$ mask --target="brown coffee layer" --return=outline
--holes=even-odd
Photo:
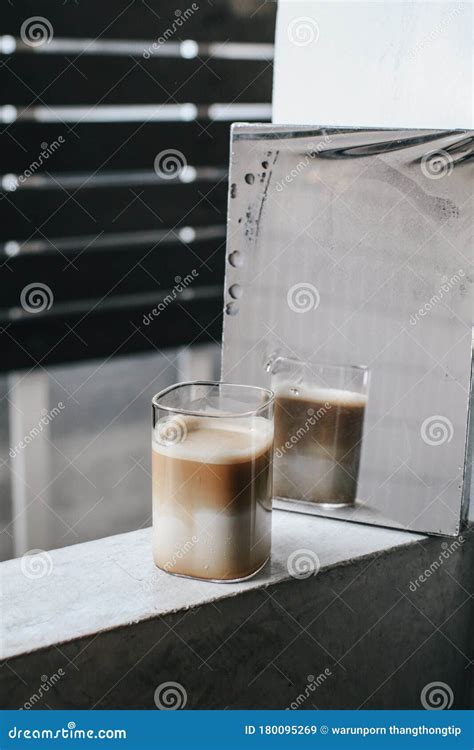
[[[352,399],[346,397],[340,400],[331,400],[328,390],[328,398],[291,397],[286,395],[277,396],[275,403],[275,447],[274,470],[274,495],[322,503],[353,503],[356,497],[365,406],[363,397]]]

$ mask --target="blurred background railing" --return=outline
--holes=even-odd
[[[171,0],[128,1],[91,3],[17,0],[5,3],[0,44],[1,136],[2,140],[0,250],[1,303],[0,396],[2,463],[0,470],[1,514],[0,556],[5,559],[36,547],[46,549],[147,525],[150,515],[148,406],[151,395],[170,383],[188,377],[217,377],[221,334],[229,135],[231,121],[270,120],[273,42],[276,3],[253,0],[217,0],[177,7]]]

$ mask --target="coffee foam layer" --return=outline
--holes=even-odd
[[[280,383],[274,387],[276,397],[284,397],[297,400],[321,402],[346,406],[362,407],[366,405],[367,401],[367,395],[348,390],[322,387],[322,386],[295,385],[294,383],[288,382],[286,383]],[[296,388],[297,394],[293,392]]]
[[[273,427],[270,421],[262,417],[241,417],[233,419],[210,417],[194,417],[182,415],[174,415],[158,421],[153,431],[152,440],[152,449],[163,455],[178,459],[213,464],[225,464],[247,461],[271,448],[273,439]]]

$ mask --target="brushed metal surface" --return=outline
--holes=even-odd
[[[229,201],[222,378],[232,382],[269,384],[264,364],[274,352],[315,362],[368,365],[372,372],[356,508],[325,512],[314,506],[295,509],[357,521],[452,536],[459,532],[469,481],[466,457],[471,375],[472,287],[472,188],[474,136],[473,131],[371,130],[240,124],[233,127]]]

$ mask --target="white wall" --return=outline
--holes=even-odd
[[[390,127],[473,128],[473,77],[472,22],[474,5],[470,2],[411,0],[385,0],[381,2],[370,0],[279,0],[276,40],[273,116],[274,123]]]

